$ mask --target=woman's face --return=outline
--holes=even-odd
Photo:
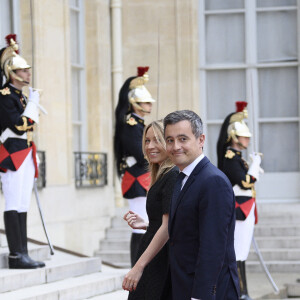
[[[240,136],[239,135],[238,140],[240,143],[242,147],[241,148],[247,149],[249,145],[250,139],[249,137],[244,137]]]
[[[150,127],[147,131],[147,132],[145,136],[145,151],[148,158],[151,163],[155,163],[160,164],[167,158],[167,154],[166,151],[161,144],[156,138],[152,127]]]
[[[150,114],[152,109],[152,103],[150,102],[140,102],[139,104],[138,102],[139,106],[143,109],[138,109],[137,107],[133,106],[133,111],[138,115],[142,117],[143,117],[147,114]]]

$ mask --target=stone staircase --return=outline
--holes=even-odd
[[[95,254],[96,256],[100,256],[102,258],[102,262],[108,265],[119,268],[130,268],[130,247],[131,229],[123,219],[123,214],[127,211],[125,207],[122,209],[116,209],[116,216],[112,218],[111,223],[111,227],[106,230],[106,236],[104,240],[100,241],[100,246],[99,250]]]
[[[255,238],[263,257],[270,272],[295,273],[300,273],[300,203],[290,203],[285,204],[264,204],[258,205],[259,221],[258,225],[255,226]],[[248,272],[258,272],[262,271],[258,258],[253,248],[252,247],[247,262],[247,268]]]
[[[92,299],[104,294],[112,292],[120,289],[126,270],[116,270],[102,265],[100,257],[80,257],[56,250],[55,255],[50,256],[48,246],[42,246],[30,243],[28,246],[30,256],[34,259],[45,261],[47,267],[43,268],[30,270],[12,270],[7,268],[8,264],[7,258],[8,252],[5,235],[0,233],[0,299],[3,300],[67,300]]]
[[[292,272],[300,274],[300,202],[296,203],[278,204],[258,204],[259,221],[255,228],[255,238],[263,257],[270,272],[285,273]],[[130,257],[129,250],[131,230],[122,217],[127,208],[117,210],[116,216],[112,218],[111,227],[107,229],[105,239],[100,242],[100,248],[95,254],[101,256],[103,263],[121,268],[130,268]],[[248,272],[264,272],[253,248],[251,248],[247,264],[247,268]]]

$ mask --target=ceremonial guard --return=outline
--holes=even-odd
[[[30,88],[28,99],[22,92],[22,88],[29,85],[31,76],[30,67],[24,58],[18,54],[18,46],[16,42],[16,35],[11,34],[6,37],[7,47],[0,50],[1,71],[0,108],[0,165],[2,189],[5,201],[4,221],[9,250],[9,257],[8,261],[10,269],[32,269],[46,266],[43,262],[34,261],[28,256],[27,241],[27,214],[30,204],[34,179],[38,174],[36,155],[36,148],[32,140],[32,135],[34,128],[34,124],[39,122],[39,93]],[[5,77],[6,81],[3,85],[2,79]]]
[[[236,104],[236,112],[228,115],[225,119],[222,125],[217,145],[218,166],[227,176],[232,184],[236,200],[236,215],[235,238],[234,246],[235,248],[238,272],[240,283],[240,299],[245,299],[250,300],[247,289],[245,262],[248,256],[254,231],[254,226],[257,222],[257,214],[256,209],[254,184],[259,178],[261,155],[255,152],[249,155],[252,160],[250,168],[247,163],[242,157],[242,151],[248,148],[251,135],[249,129],[244,120],[248,116],[246,108],[248,102],[238,101]]]
[[[114,149],[118,174],[122,179],[121,185],[123,197],[128,200],[130,210],[136,213],[148,222],[146,210],[146,196],[150,182],[150,175],[147,169],[147,162],[144,156],[142,148],[142,141],[144,126],[144,116],[151,113],[152,105],[155,101],[147,89],[144,84],[148,81],[148,76],[147,72],[150,67],[138,67],[138,72],[137,76],[128,78],[123,85],[120,91],[118,104],[115,113],[116,123],[114,141]],[[145,231],[140,229],[133,229],[130,243],[131,261],[133,267],[137,257],[137,253],[141,239]]]

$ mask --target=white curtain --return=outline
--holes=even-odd
[[[76,7],[79,5],[78,0],[69,0],[70,5]]]
[[[290,117],[298,117],[298,71],[296,67],[283,67],[281,68],[268,68],[259,70],[259,114],[260,118],[283,117],[287,118]]]
[[[6,46],[5,36],[11,33],[12,27],[11,25],[12,21],[12,14],[10,4],[10,0],[1,0],[0,19],[0,49],[1,49]]]
[[[81,27],[85,25],[81,21],[83,14],[82,6],[83,2],[76,0],[70,0],[70,32],[71,54],[71,73],[72,79],[71,83],[72,93],[72,110],[73,132],[73,150],[78,151],[82,151],[86,146],[84,136],[84,126],[86,122],[86,118],[85,111],[83,111],[85,98],[84,91],[85,86],[84,69],[84,64],[83,60],[84,54],[80,51],[84,51],[82,45],[82,33],[83,31]]]
[[[296,11],[282,11],[280,12],[262,12],[257,14],[257,54],[259,62],[294,61],[297,59],[297,18]]]
[[[71,45],[71,63],[78,64],[80,64],[79,42],[80,33],[79,30],[79,14],[77,11],[71,10],[70,13],[70,31],[71,37],[70,41]]]
[[[226,115],[230,113],[235,111],[235,101],[245,101],[246,95],[245,70],[221,70],[219,71],[207,71],[207,118],[211,120],[219,119],[220,120],[224,119]]]
[[[206,18],[206,61],[208,64],[225,63],[241,63],[245,62],[245,43],[244,36],[245,32],[244,19],[244,14],[227,14],[225,15],[208,15]]]
[[[219,125],[209,125],[207,128],[207,132],[205,132],[206,138],[204,150],[205,156],[206,154],[211,161],[211,162],[217,166],[217,153],[216,151],[217,141],[219,134],[221,126],[221,124]],[[206,151],[206,149],[209,149],[209,152]]]
[[[299,172],[299,126],[298,122],[292,122],[290,123],[270,123],[260,124],[259,128],[259,132],[260,136],[259,141],[260,146],[259,150],[264,154],[262,162],[262,166],[266,172]]]

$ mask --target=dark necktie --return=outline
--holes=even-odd
[[[172,199],[171,204],[171,214],[174,213],[176,206],[177,200],[181,191],[182,183],[182,182],[186,175],[182,172],[180,172],[177,177],[174,187]]]

